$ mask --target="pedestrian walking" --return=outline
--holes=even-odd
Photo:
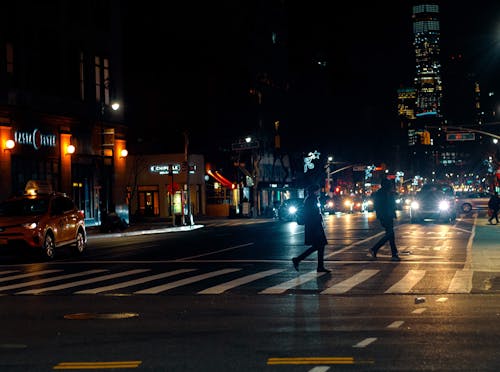
[[[304,216],[304,243],[311,246],[298,256],[292,258],[294,268],[298,271],[300,262],[314,252],[317,251],[317,272],[323,272],[327,273],[332,271],[324,268],[324,249],[327,242],[323,224],[323,218],[318,204],[320,186],[316,184],[308,186],[307,190],[308,194],[304,202],[303,214]]]
[[[376,260],[378,251],[386,242],[389,242],[392,256],[391,261],[400,261],[395,241],[394,224],[394,219],[396,219],[396,208],[395,195],[393,189],[394,183],[388,179],[383,179],[381,183],[381,188],[374,193],[374,206],[377,218],[382,226],[385,230],[385,234],[369,251],[374,260],[375,258]]]
[[[491,196],[488,202],[488,206],[491,211],[491,215],[489,219],[488,220],[489,224],[492,224],[493,219],[495,219],[497,225],[499,222],[498,213],[500,209],[500,199],[498,195],[498,192],[495,191]]]

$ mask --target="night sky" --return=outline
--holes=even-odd
[[[226,151],[236,139],[256,130],[258,123],[256,100],[249,93],[249,89],[259,83],[259,71],[267,71],[274,85],[272,92],[262,94],[267,106],[265,125],[271,126],[272,118],[279,119],[283,150],[306,151],[318,150],[348,161],[384,161],[394,150],[398,125],[396,93],[398,87],[412,85],[415,69],[410,0],[353,2],[262,0],[258,1],[176,2],[155,2],[127,3],[125,78],[127,93],[127,112],[133,135],[146,141],[156,140],[162,153],[183,151],[182,131],[187,128],[190,138],[190,151],[205,154],[208,161],[227,157]],[[440,1],[443,83],[446,89],[447,65],[451,55],[461,55],[464,74],[474,73],[494,89],[499,89],[498,72],[500,48],[500,1],[476,1],[467,7],[456,1]],[[270,53],[271,33],[274,29],[285,47],[279,55]],[[172,135],[159,137],[158,132]],[[451,111],[456,105],[448,102]],[[323,68],[317,62],[327,62]]]

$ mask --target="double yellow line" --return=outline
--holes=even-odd
[[[113,362],[62,362],[58,364],[53,367],[54,370],[60,370],[83,369],[101,369],[124,368],[137,368],[143,361],[115,361]]]

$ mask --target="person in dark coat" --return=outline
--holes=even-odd
[[[299,263],[313,252],[317,251],[317,272],[331,272],[324,267],[324,248],[327,243],[323,225],[323,218],[318,203],[318,201],[320,186],[315,184],[307,187],[308,195],[304,201],[304,207],[303,211],[304,215],[304,245],[312,245],[298,256],[292,258],[294,268],[298,271]]]
[[[395,241],[394,224],[394,219],[396,219],[396,208],[395,195],[393,189],[394,183],[388,179],[383,179],[381,183],[381,188],[374,193],[374,205],[377,218],[382,226],[385,230],[385,234],[369,251],[374,260],[376,259],[378,250],[389,240],[392,256],[391,261],[400,261]]]
[[[489,209],[491,210],[491,215],[488,221],[491,225],[494,218],[495,219],[497,225],[499,222],[498,213],[500,209],[500,199],[498,195],[498,192],[495,191],[490,198],[488,204]]]

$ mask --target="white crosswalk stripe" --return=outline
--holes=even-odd
[[[195,276],[173,282],[134,292],[136,294],[156,294],[162,292],[181,286],[193,283],[198,281],[225,274],[241,270],[242,269],[236,268],[237,269],[231,268],[233,269],[224,269]]]
[[[97,282],[116,278],[143,272],[150,270],[148,269],[138,269],[134,270],[131,270],[124,272],[106,275],[85,280],[63,284],[51,287],[44,288],[40,288],[21,292],[17,294],[37,294],[42,293],[47,291],[51,291],[69,288]]]
[[[271,287],[259,292],[259,294],[278,294],[283,293],[288,290],[292,288],[300,286],[304,283],[317,278],[325,274],[326,273],[318,273],[315,271],[310,271],[309,273],[303,274],[298,277],[275,286]]]
[[[426,270],[409,270],[403,278],[398,282],[385,291],[385,293],[406,293],[410,292],[413,287],[424,277]]]
[[[325,290],[320,293],[322,294],[339,294],[347,292],[355,286],[367,280],[380,271],[381,270],[362,270],[362,271],[347,279],[330,287]]]
[[[330,277],[323,279],[324,273],[317,273],[315,270],[299,274],[289,268],[280,268],[246,272],[247,268],[236,268],[232,267],[205,272],[198,274],[192,273],[202,268],[187,268],[175,269],[163,272],[152,272],[152,269],[136,269],[99,275],[111,270],[107,269],[84,270],[65,274],[59,269],[28,272],[23,273],[18,270],[9,270],[0,272],[4,276],[0,277],[0,294],[12,293],[17,294],[36,294],[61,291],[65,293],[82,294],[96,294],[116,291],[121,289],[130,294],[159,294],[179,287],[193,285],[204,280],[211,279],[203,290],[198,287],[195,293],[202,295],[216,295],[228,292],[238,287],[245,287],[254,293],[266,295],[279,295],[291,290],[299,290],[311,287],[310,281],[322,278],[312,289],[323,295],[331,295],[351,293],[361,293],[371,286],[370,293],[404,294],[411,293],[416,286],[432,282],[432,276],[440,272],[435,270],[399,270],[390,274],[392,285],[382,289],[379,284],[381,269],[364,269],[341,276],[340,272],[334,271]],[[436,291],[450,293],[471,293],[474,270],[456,270],[448,275],[449,281],[447,289],[443,289],[443,285],[422,289],[431,292]],[[243,274],[239,277],[224,278],[225,274],[235,273],[239,271]],[[111,281],[99,286],[89,286],[100,282]],[[76,287],[85,287],[73,292],[67,292]],[[88,275],[88,279],[74,279]],[[60,282],[55,285],[43,286],[54,282]],[[421,280],[429,274],[428,281]],[[177,281],[173,277],[183,275]],[[25,289],[19,293],[14,290]]]
[[[9,285],[0,287],[0,291],[7,290],[16,289],[24,287],[28,287],[47,283],[62,280],[88,275],[90,275],[106,271],[108,271],[103,269],[98,269],[96,270],[91,270],[70,274],[52,277],[26,282]]]
[[[273,269],[257,273],[240,278],[215,286],[205,289],[197,293],[201,294],[219,294],[224,292],[228,290],[251,282],[286,270],[282,269]]]
[[[94,288],[75,292],[75,294],[95,294],[105,292],[137,285],[156,280],[165,278],[187,272],[194,271],[197,269],[180,269],[169,272],[153,275],[134,280],[124,282],[112,285]]]

